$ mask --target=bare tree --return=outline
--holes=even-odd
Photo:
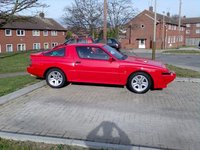
[[[134,6],[131,0],[109,0],[108,3],[108,20],[110,21],[108,21],[113,30],[115,30],[115,32],[118,32],[119,28],[130,20],[135,17],[136,12],[133,6]]]
[[[100,25],[101,25],[102,21],[102,14],[103,12],[102,3],[101,3],[97,0],[74,0],[72,3],[72,5],[65,8],[64,23],[69,27],[67,28],[72,28],[89,30],[91,35],[95,34],[94,33],[94,29]]]
[[[0,27],[4,26],[5,24],[9,23],[18,19],[18,18],[15,14],[22,11],[26,9],[29,9],[35,7],[46,7],[47,5],[39,3],[38,0],[0,0]]]

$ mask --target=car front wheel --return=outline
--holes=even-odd
[[[46,81],[49,86],[55,88],[59,88],[63,87],[66,81],[65,74],[60,69],[54,68],[52,69],[51,69],[47,72],[46,77]]]
[[[127,85],[129,90],[133,91],[132,92],[140,94],[145,93],[151,88],[152,82],[151,77],[147,74],[143,72],[138,72],[134,73],[129,77]]]

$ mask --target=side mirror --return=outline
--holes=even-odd
[[[115,59],[111,57],[108,59],[110,63],[114,61],[115,61]]]

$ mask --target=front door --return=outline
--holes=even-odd
[[[75,68],[77,75],[77,81],[80,82],[85,82],[100,83],[115,84],[119,84],[119,63],[116,61],[109,61],[110,56],[101,49],[101,48],[89,46],[80,46],[76,47],[77,56],[78,58],[75,63]]]
[[[145,39],[140,39],[139,42],[139,47],[137,48],[146,48],[145,45]]]

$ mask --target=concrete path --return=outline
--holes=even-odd
[[[114,144],[128,147],[132,150],[132,146],[152,148],[187,150],[185,149],[199,150],[200,144],[200,135],[198,131],[200,131],[200,96],[199,91],[200,87],[200,83],[190,82],[180,82],[174,81],[168,88],[161,91],[151,91],[142,95],[132,93],[125,88],[118,87],[98,86],[72,84],[60,89],[53,89],[47,86],[37,89],[30,93],[13,100],[0,106],[0,129],[1,133],[15,133],[25,135],[32,135],[42,137],[52,137],[62,139],[70,139],[100,143]]]
[[[29,73],[25,72],[16,72],[14,73],[8,73],[0,74],[0,78],[14,77],[17,76],[27,75]]]

